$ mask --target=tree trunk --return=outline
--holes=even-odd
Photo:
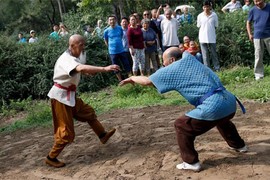
[[[61,1],[59,0],[57,0],[58,5],[59,9],[60,16],[62,23],[63,21],[63,17],[62,12]]]
[[[66,13],[66,10],[64,0],[61,0],[62,7],[63,9],[63,13]]]
[[[117,3],[116,1],[114,4],[113,2],[113,10],[115,17],[116,15],[116,20],[119,25],[120,19],[120,15]]]
[[[124,4],[123,0],[119,0],[118,4],[118,8],[120,12],[120,16],[122,16],[120,18],[127,16],[126,15],[124,11],[124,7],[123,9],[124,5]]]

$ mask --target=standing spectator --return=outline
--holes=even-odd
[[[151,21],[151,16],[150,12],[146,10],[146,11],[143,12],[143,19],[149,19],[150,20],[149,24],[149,28],[153,29],[157,35],[158,33],[158,29],[155,22],[152,20]]]
[[[160,5],[157,11],[157,19],[158,17],[161,21],[165,19],[166,19],[165,11],[169,9],[171,9],[169,4],[162,4],[164,5]],[[175,18],[176,16],[175,11],[174,13],[172,10],[172,14],[174,15]],[[161,10],[163,10],[164,14],[161,14]]]
[[[123,65],[124,68],[127,73],[129,74],[131,70],[130,67],[128,60],[124,51],[123,42],[122,44],[123,32],[123,31],[121,27],[122,26],[116,25],[116,17],[113,15],[112,15],[108,17],[108,20],[109,26],[104,32],[104,39],[105,43],[108,47],[110,56],[112,63],[120,66]],[[123,80],[122,79],[122,75],[120,73],[120,71],[115,71],[115,73],[119,81]]]
[[[203,5],[203,12],[198,15],[197,20],[197,26],[199,29],[199,40],[202,54],[203,60],[204,65],[210,67],[210,61],[209,52],[211,55],[211,59],[214,66],[214,71],[219,71],[220,67],[218,58],[216,50],[216,29],[218,26],[218,17],[215,12],[211,11],[211,2],[209,1],[205,1]]]
[[[138,73],[138,69],[140,70],[140,74],[144,76],[145,62],[144,44],[143,41],[143,33],[140,27],[140,26],[137,25],[136,18],[134,15],[131,15],[130,18],[130,26],[129,26],[127,34],[128,38],[130,52],[133,60],[133,68],[132,66],[133,75],[135,75],[135,77]]]
[[[264,54],[264,44],[270,55],[270,4],[265,2],[264,0],[254,0],[254,2],[255,6],[249,11],[248,19],[246,25],[247,30],[250,41],[254,42],[255,56],[255,63],[254,67],[255,79],[258,80],[263,78],[264,76],[263,56]],[[251,26],[253,22],[253,27],[254,31],[252,35],[252,30]]]
[[[243,7],[242,6],[240,2],[241,1],[231,0],[231,2],[227,3],[222,9],[222,10],[224,13],[229,12],[235,12],[233,11],[239,10]]]
[[[162,48],[162,35],[160,27],[161,21],[162,20],[157,17],[157,9],[153,9],[151,10],[151,14],[152,18],[151,16],[151,21],[153,21],[156,25],[158,31],[158,35],[159,43],[160,48]]]
[[[167,9],[165,10],[165,14],[166,18],[165,19],[161,21],[161,25],[162,39],[163,51],[164,51],[170,47],[178,47],[179,43],[179,39],[178,38],[177,33],[179,26],[178,21],[174,18],[172,18],[172,11],[171,9]]]
[[[124,54],[125,52],[126,56],[128,59],[130,65],[130,69],[132,69],[132,59],[131,55],[129,51],[129,46],[127,34],[128,28],[128,23],[129,25],[128,18],[126,17],[122,17],[121,20],[121,25],[123,32],[123,34],[122,41],[124,49]]]
[[[24,38],[23,33],[19,33],[18,36],[19,40],[18,43],[26,43],[27,41],[25,37]]]
[[[155,53],[156,55],[156,59],[158,67],[160,67],[161,66],[160,61],[158,54],[158,47],[160,47],[160,37],[158,36],[161,36],[160,26],[160,22],[161,21],[157,22],[156,15],[153,16],[155,17],[151,19],[150,18],[152,14],[152,11],[150,15],[150,12],[148,11],[144,11],[143,14],[143,19],[150,19],[150,20],[149,28],[153,29],[154,30],[156,34],[156,39],[157,37],[156,41],[157,45],[157,49]]]
[[[140,29],[142,27],[141,22],[141,20],[139,14],[135,12],[135,13],[132,14],[134,15],[136,19],[136,23],[138,27],[139,25]]]
[[[143,34],[143,38],[145,47],[145,70],[147,75],[150,76],[151,69],[150,65],[150,61],[153,67],[153,71],[155,72],[158,68],[156,58],[157,45],[156,44],[156,35],[155,31],[151,28],[149,27],[150,25],[150,19],[143,19],[142,22],[142,26],[143,26],[142,30]]]
[[[30,36],[31,36],[29,40],[29,43],[34,43],[38,41],[38,37],[37,39],[36,34],[34,30],[31,30],[30,32]]]
[[[187,6],[184,8],[184,11],[182,15],[180,15],[180,21],[182,26],[187,23],[188,24],[192,24],[193,22],[193,17],[189,12],[189,10]]]
[[[175,12],[176,16],[175,14],[175,18],[177,19],[179,26],[181,23],[181,16],[182,14],[181,9],[177,9]]]
[[[102,31],[101,27],[102,29],[102,20],[98,20],[97,23],[97,25],[92,33],[93,36],[96,35],[99,37],[102,37],[102,33],[103,35]]]
[[[59,32],[59,26],[58,25],[54,25],[53,27],[53,31],[54,32],[50,33],[49,37],[50,39],[59,40],[60,39]]]
[[[60,23],[60,28],[58,34],[62,37],[67,36],[69,34],[68,31],[67,27],[62,23]]]
[[[245,3],[243,7],[242,6],[242,10],[245,12],[247,12],[252,8],[252,4],[251,6],[250,0],[244,0]]]
[[[115,128],[107,132],[103,126],[98,120],[94,109],[90,106],[82,101],[82,99],[75,95],[76,93],[76,89],[79,83],[81,74],[91,74],[93,75],[100,72],[107,72],[117,70],[119,70],[119,66],[115,65],[111,65],[106,67],[102,67],[87,65],[85,65],[86,60],[86,56],[84,52],[85,44],[85,39],[80,35],[71,35],[69,42],[69,49],[62,54],[58,59],[55,65],[53,78],[54,84],[48,94],[51,100],[51,106],[53,118],[54,132],[54,144],[45,161],[49,165],[58,168],[65,166],[65,164],[57,159],[58,155],[62,152],[66,145],[73,142],[75,135],[73,118],[79,121],[88,123],[98,137],[101,143],[104,145],[115,132]]]

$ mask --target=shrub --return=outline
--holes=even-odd
[[[5,36],[0,36],[0,74],[2,86],[0,88],[1,105],[11,99],[24,99],[30,96],[34,99],[41,98],[45,98],[48,92],[53,84],[52,80],[53,76],[53,67],[58,57],[67,49],[68,39],[63,38],[59,41],[50,40],[48,37],[39,37],[39,42],[32,44],[18,44]],[[86,52],[88,57],[87,64],[102,66],[110,65],[110,61],[107,54],[107,48],[104,44],[103,40],[96,37],[89,37],[87,40]],[[79,92],[95,91],[117,81],[113,73],[101,73],[91,77],[83,77],[82,82],[79,87]]]

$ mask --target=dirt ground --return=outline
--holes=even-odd
[[[58,179],[71,180],[81,179],[94,180],[161,180],[215,180],[219,179],[234,180],[244,180],[248,179],[265,180],[270,178],[270,119],[269,115],[270,103],[264,103],[244,102],[247,112],[244,116],[239,109],[233,121],[236,125],[240,134],[250,148],[248,153],[240,154],[229,149],[226,143],[219,134],[217,130],[213,129],[205,134],[197,138],[195,143],[203,169],[201,172],[197,173],[175,169],[175,167],[178,163],[182,162],[180,157],[173,124],[176,118],[192,108],[191,106],[160,106],[123,110],[114,110],[105,114],[100,115],[99,118],[106,128],[117,127],[116,133],[106,145],[102,145],[87,124],[76,122],[75,126],[76,135],[75,142],[66,147],[59,158],[67,164],[64,168],[56,169],[48,166],[44,163],[44,159],[51,147],[53,142],[53,131],[52,127],[46,128],[37,128],[26,130],[21,130],[8,134],[0,134],[0,179],[7,179],[14,180],[18,179],[29,180],[41,179],[50,180]]]

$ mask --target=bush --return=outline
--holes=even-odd
[[[50,40],[46,37],[39,37],[39,42],[32,44],[18,44],[5,36],[0,36],[0,77],[2,86],[0,88],[1,106],[10,99],[24,99],[30,96],[34,99],[41,98],[41,99],[45,98],[53,83],[52,79],[53,77],[53,71],[54,65],[57,59],[68,47],[68,39],[63,38],[59,41]],[[107,48],[104,44],[103,40],[96,37],[89,37],[87,40],[86,52],[88,57],[87,64],[101,66],[105,66],[111,64],[107,54]],[[79,92],[95,91],[117,81],[113,73],[104,73],[91,77],[83,77],[82,82],[79,87]]]

